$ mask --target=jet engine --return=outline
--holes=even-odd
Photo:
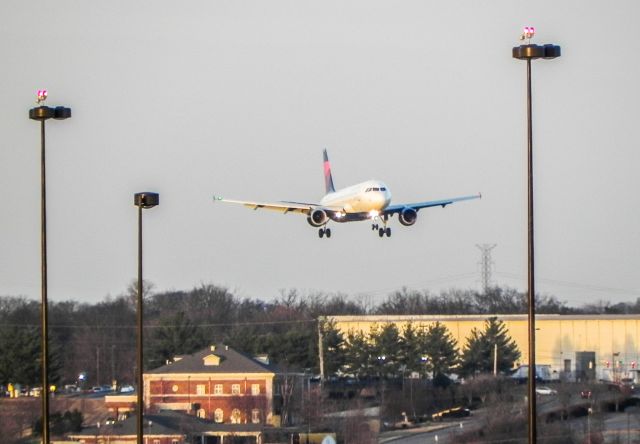
[[[326,224],[329,218],[327,214],[324,210],[320,209],[312,210],[307,218],[308,223],[314,227],[318,227],[322,226]]]
[[[412,208],[405,208],[398,215],[400,223],[405,226],[409,226],[414,225],[417,219],[417,210],[416,210]]]

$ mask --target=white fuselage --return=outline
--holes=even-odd
[[[346,214],[379,212],[385,209],[391,203],[391,194],[388,188],[382,181],[376,180],[370,180],[345,188],[326,194],[321,201],[321,205],[329,207],[341,207]]]

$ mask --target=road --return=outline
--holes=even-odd
[[[423,427],[382,433],[379,438],[379,444],[453,444],[457,442],[455,438],[460,432],[478,426],[480,421],[480,414],[474,417],[466,418],[460,421],[447,422]],[[611,412],[606,414],[599,420],[603,420],[603,436],[606,443],[640,443],[640,409],[636,411],[630,410],[628,414],[623,412],[617,413]],[[589,419],[593,421],[590,425],[585,417],[570,420],[573,430],[585,436],[589,427],[594,433],[597,426],[595,425],[596,419]]]
[[[456,442],[454,438],[458,433],[471,427],[476,427],[478,423],[478,418],[470,417],[449,422],[445,422],[434,424],[430,424],[427,426],[382,433],[378,440],[379,444],[429,444],[433,443],[442,444],[447,444]]]

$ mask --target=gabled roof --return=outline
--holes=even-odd
[[[205,373],[231,374],[244,373],[276,373],[274,368],[253,358],[224,345],[216,345],[204,349],[189,355],[184,355],[177,361],[146,372],[146,374],[182,374]]]
[[[185,434],[213,434],[223,432],[237,433],[242,432],[251,432],[256,433],[262,431],[263,426],[259,424],[219,424],[184,413],[171,411],[165,411],[157,413],[144,415],[144,437],[163,436],[181,436]],[[114,424],[103,424],[99,427],[95,426],[85,427],[82,431],[68,434],[69,438],[80,439],[87,436],[135,436],[137,431],[136,415],[134,414],[125,420],[119,421]]]

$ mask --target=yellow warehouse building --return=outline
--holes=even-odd
[[[636,369],[640,354],[640,315],[536,315],[536,365],[549,365],[554,375],[558,377],[563,373],[569,377],[587,369],[597,378],[609,380],[637,375]],[[436,322],[444,324],[456,340],[460,351],[464,347],[472,329],[484,330],[484,320],[494,316],[503,321],[521,353],[521,358],[517,365],[527,365],[528,328],[526,315],[371,315],[369,316],[330,316],[326,318],[334,321],[337,329],[345,334],[350,330],[368,333],[374,325],[382,326],[389,323],[395,323],[401,333],[407,324],[411,323],[415,327],[427,326]]]

